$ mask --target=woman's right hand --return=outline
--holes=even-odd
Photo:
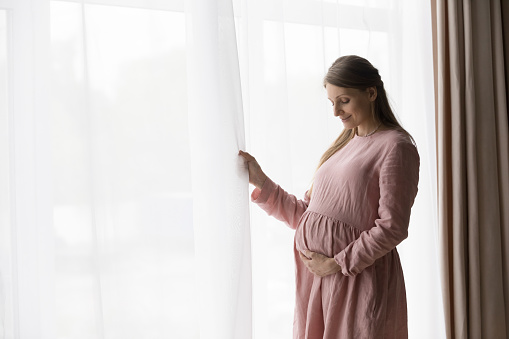
[[[248,153],[240,150],[238,154],[244,158],[248,166],[249,178],[249,182],[257,188],[261,189],[267,177],[254,157]]]

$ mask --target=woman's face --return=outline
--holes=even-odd
[[[352,88],[340,87],[331,84],[327,84],[326,89],[329,100],[332,102],[334,115],[340,118],[345,128],[350,129],[358,127],[359,135],[364,135],[371,131],[375,126],[376,123],[373,118],[372,113],[372,104],[376,97],[376,87],[371,87],[365,90],[360,90]]]

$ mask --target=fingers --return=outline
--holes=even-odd
[[[316,252],[313,252],[309,250],[304,250],[303,253],[309,260],[312,260],[316,258],[317,254]]]
[[[318,270],[314,263],[312,259],[308,257],[308,254],[312,254],[313,252],[305,250],[303,252],[307,253],[305,254],[304,254],[301,252],[299,252],[299,255],[302,261],[308,270],[313,274],[317,276],[322,276],[321,272]]]
[[[301,259],[305,262],[311,260],[310,258],[309,258],[301,252],[299,252],[299,255]]]
[[[311,259],[307,258],[303,253],[299,252],[299,255],[301,260],[308,270],[312,273],[314,273],[313,270],[312,266],[310,265],[311,263]]]
[[[308,250],[302,250],[304,251],[300,251],[299,254],[303,260],[310,261],[314,259],[316,255],[316,253]]]
[[[247,152],[245,152],[241,150],[240,149],[238,155],[241,155],[245,160],[249,162],[250,161],[255,161],[255,158]]]
[[[331,273],[324,267],[325,261],[322,259],[326,257],[318,253],[307,250],[302,250],[304,251],[299,251],[299,255],[302,261],[309,271],[313,274],[319,277],[323,277]]]

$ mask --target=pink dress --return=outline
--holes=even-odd
[[[408,338],[406,299],[403,273],[396,245],[406,238],[411,210],[417,191],[419,171],[419,156],[415,147],[404,133],[393,130],[382,130],[368,137],[355,136],[346,146],[335,154],[319,168],[315,176],[311,200],[306,193],[302,201],[287,192],[268,178],[261,189],[256,188],[252,193],[251,199],[269,214],[285,222],[295,230],[296,298],[294,321],[294,339],[348,339],[352,338],[395,339]],[[297,252],[306,249],[333,257],[341,267],[341,272],[321,278],[311,274],[301,261]]]

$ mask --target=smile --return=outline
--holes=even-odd
[[[344,122],[348,120],[351,116],[352,115],[348,116],[348,117],[343,119],[342,117],[341,120],[343,122]]]

